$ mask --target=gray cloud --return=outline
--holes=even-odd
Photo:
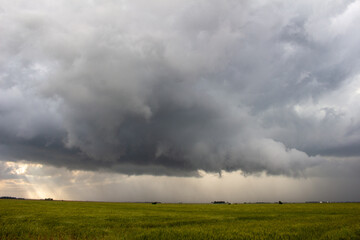
[[[190,3],[181,1],[159,2],[139,1],[113,1],[71,4],[61,1],[55,4],[44,1],[18,6],[14,3],[3,3],[0,15],[0,87],[0,158],[14,161],[22,159],[75,169],[95,170],[104,169],[130,174],[141,174],[193,176],[200,170],[214,172],[242,170],[245,174],[263,172],[273,175],[302,176],[306,169],[326,164],[328,156],[358,157],[360,140],[359,109],[360,90],[359,79],[359,36],[356,31],[359,21],[360,2],[314,3],[305,0],[300,3],[274,2],[254,3],[246,1],[194,1]]]

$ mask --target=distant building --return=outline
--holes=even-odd
[[[225,204],[227,202],[223,201],[215,201],[211,203],[215,204]]]
[[[53,198],[45,198],[45,201],[53,201]]]

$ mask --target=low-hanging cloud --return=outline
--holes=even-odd
[[[360,3],[343,1],[315,3],[311,1],[292,3],[284,1],[255,3],[248,1],[143,1],[79,1],[75,3],[38,1],[31,3],[24,1],[2,2],[0,13],[0,158],[12,161],[25,160],[76,169],[94,170],[105,169],[130,174],[178,175],[183,176],[197,175],[197,170],[216,172],[241,170],[245,173],[265,172],[269,174],[299,176],[306,169],[324,164],[327,156],[356,157],[360,156],[360,121],[359,47],[360,34],[355,33],[359,22]]]

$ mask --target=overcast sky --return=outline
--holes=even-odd
[[[118,201],[206,202],[218,199],[236,202],[249,201],[304,201],[309,200],[360,201],[360,34],[360,1],[301,1],[169,0],[106,0],[52,1],[0,0],[0,195],[12,195],[20,197]]]

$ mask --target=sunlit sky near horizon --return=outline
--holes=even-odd
[[[126,0],[32,1],[18,0],[10,1],[0,0],[0,196],[73,200],[118,201],[205,202],[220,200],[232,202],[283,201],[297,202],[308,201],[360,201],[360,34],[358,30],[360,22],[360,1],[299,1],[169,0]]]

